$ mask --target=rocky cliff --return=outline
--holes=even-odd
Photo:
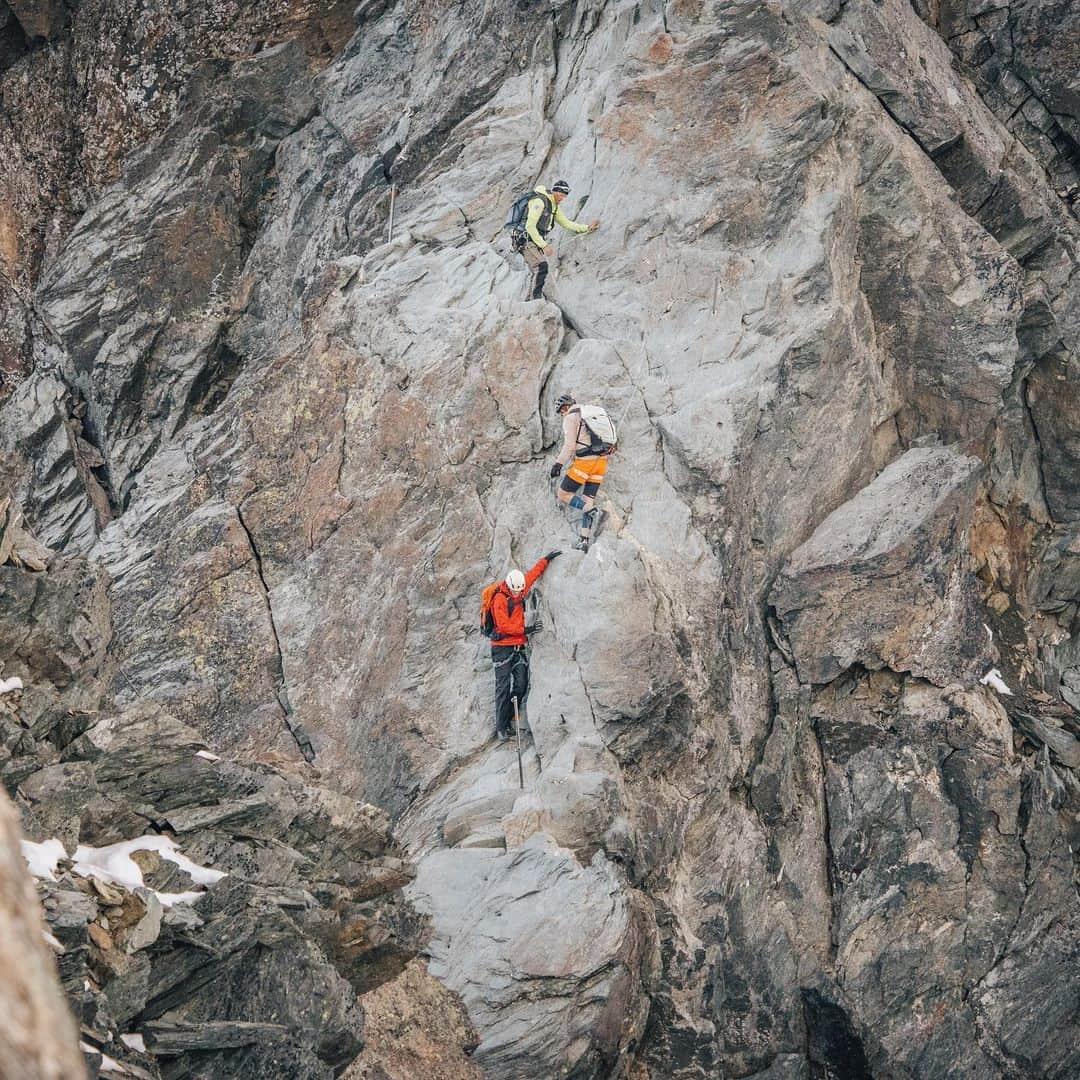
[[[1080,166],[1079,16],[1072,5],[931,0],[586,0],[550,3],[146,4],[10,1],[1,7],[3,100],[0,469],[11,534],[0,607],[0,675],[26,684],[4,698],[5,783],[17,806],[90,1064],[155,1076],[704,1078],[1069,1077],[1080,1071],[1080,921],[1075,852],[1080,841],[1080,297],[1077,171]],[[607,529],[588,555],[568,551],[542,579],[522,788],[515,751],[492,741],[492,670],[475,622],[483,584],[573,539],[548,486],[560,392],[603,403],[620,422],[620,446],[601,494]],[[499,229],[516,193],[562,176],[573,184],[568,209],[603,226],[590,237],[561,236],[546,302],[524,303],[525,271]]]

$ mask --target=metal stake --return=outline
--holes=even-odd
[[[513,697],[517,752],[519,771],[519,786],[523,791],[524,787],[523,766],[519,714],[518,697]]]

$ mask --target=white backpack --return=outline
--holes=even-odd
[[[581,419],[590,436],[591,444],[584,456],[604,456],[613,452],[617,444],[617,432],[614,424],[603,407],[598,405],[580,405],[579,410]]]

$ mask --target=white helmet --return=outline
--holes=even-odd
[[[526,582],[524,574],[519,570],[515,570],[510,571],[506,577],[505,582],[510,591],[516,594],[524,591]]]

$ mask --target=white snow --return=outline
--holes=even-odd
[[[177,904],[189,904],[194,902],[205,893],[201,891],[186,891],[179,893],[172,893],[156,892],[155,894],[164,907],[171,907]]]
[[[220,760],[219,756],[207,750],[201,750],[196,752],[195,756],[212,762],[216,762]]]
[[[54,838],[38,843],[24,840],[20,841],[22,853],[31,874],[35,878],[56,881],[55,875],[58,861],[62,858],[66,858],[66,851],[61,841]]]
[[[121,1041],[130,1048],[142,1053],[146,1052],[143,1035],[136,1033],[120,1034]]]
[[[66,951],[63,945],[48,931],[43,929],[42,931],[43,937],[47,944],[59,953],[62,954]]]
[[[17,690],[21,691],[25,688],[22,679],[16,676],[13,676],[7,679],[0,679],[0,696]]]
[[[992,668],[979,680],[981,684],[989,686],[1001,695],[1008,696],[1014,696],[1012,692],[1002,678],[1000,671],[996,668]]]
[[[80,1050],[88,1054],[99,1054],[101,1058],[100,1068],[103,1073],[107,1071],[123,1075],[131,1075],[130,1071],[121,1064],[104,1053],[104,1051],[83,1041],[79,1041],[79,1046]]]
[[[187,872],[195,884],[208,886],[222,879],[227,873],[197,864],[182,854],[173,839],[162,835],[146,835],[138,838],[99,848],[80,845],[75,852],[73,870],[84,877],[95,877],[106,884],[118,884],[131,891],[144,885],[142,871],[131,856],[134,852],[152,850]],[[178,903],[190,903],[202,895],[202,891],[189,891],[181,893],[156,893],[163,906],[170,907]]]

